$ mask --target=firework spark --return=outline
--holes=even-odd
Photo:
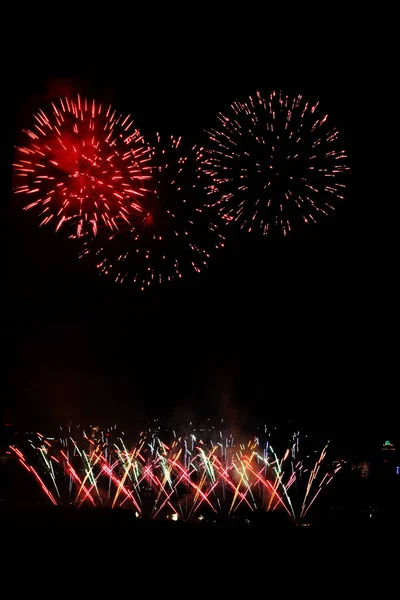
[[[146,196],[145,211],[130,229],[110,235],[108,239],[88,240],[80,256],[94,257],[100,274],[111,277],[118,283],[133,282],[139,284],[142,290],[154,283],[161,283],[181,278],[185,273],[193,271],[199,273],[208,265],[212,251],[224,246],[224,238],[210,216],[214,212],[204,207],[205,195],[200,173],[196,178],[196,157],[198,150],[194,147],[185,149],[181,137],[170,136],[163,140],[158,133],[151,149],[152,179],[152,193]]]
[[[323,215],[328,215],[344,197],[345,185],[343,176],[348,169],[346,162],[346,152],[340,147],[338,130],[329,125],[328,115],[320,109],[319,102],[309,102],[300,95],[292,98],[280,92],[272,92],[267,100],[258,92],[245,102],[235,101],[226,114],[218,114],[219,127],[208,131],[208,142],[199,157],[199,170],[204,172],[210,179],[208,190],[211,206],[217,207],[221,217],[228,222],[233,221],[248,232],[257,231],[265,235],[273,228],[277,228],[285,235],[301,223],[314,223]]]
[[[40,109],[34,116],[34,123],[30,130],[23,130],[29,141],[17,146],[14,167],[15,193],[26,195],[28,199],[25,210],[37,208],[41,225],[53,223],[56,231],[67,225],[72,226],[74,235],[78,237],[89,231],[93,235],[97,234],[98,228],[102,225],[115,232],[123,226],[130,226],[138,216],[143,215],[142,201],[146,193],[147,181],[150,177],[150,151],[130,115],[124,116],[110,106],[104,106],[96,101],[83,98],[78,94],[76,99],[65,97],[51,104],[51,109],[47,113]]]
[[[133,509],[140,515],[152,518],[164,517],[173,514],[186,521],[204,514],[216,515],[221,512],[229,514],[245,514],[261,510],[266,512],[284,510],[291,519],[298,521],[304,519],[316,499],[341,468],[341,462],[333,463],[326,468],[327,445],[320,454],[313,452],[302,458],[299,452],[299,433],[294,435],[282,455],[278,456],[266,436],[263,442],[259,436],[241,444],[230,434],[212,428],[207,431],[192,430],[188,435],[178,436],[174,433],[168,445],[159,438],[159,431],[149,430],[140,434],[137,443],[128,451],[122,434],[118,434],[115,427],[105,430],[95,429],[87,433],[81,428],[62,430],[60,439],[50,442],[37,433],[37,440],[29,439],[29,446],[24,453],[14,445],[10,447],[21,465],[33,476],[48,500],[53,504],[71,504],[78,508],[83,505],[116,508],[121,507]]]

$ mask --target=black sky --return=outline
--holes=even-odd
[[[322,28],[317,36],[302,35],[255,41],[248,29],[245,38],[210,39],[204,31],[199,45],[186,29],[184,40],[166,31],[156,51],[140,53],[133,37],[118,43],[115,30],[110,44],[89,55],[90,42],[68,50],[40,44],[23,64],[12,61],[11,76],[13,125],[8,141],[10,162],[17,133],[35,109],[62,85],[109,101],[134,115],[143,131],[157,130],[175,132],[199,141],[204,128],[235,98],[242,98],[258,89],[266,91],[277,88],[319,99],[341,132],[349,154],[352,171],[346,204],[330,219],[290,239],[256,241],[243,237],[231,237],[226,249],[203,275],[142,294],[136,288],[118,287],[103,281],[75,258],[69,246],[50,231],[38,230],[33,216],[19,211],[16,200],[10,200],[7,217],[9,302],[6,314],[8,380],[5,413],[8,420],[49,424],[67,420],[128,422],[137,415],[179,415],[184,409],[201,416],[225,415],[246,424],[257,419],[298,420],[308,428],[349,434],[378,431],[393,435],[395,408],[394,388],[396,364],[391,343],[395,318],[394,241],[389,231],[391,203],[381,177],[380,162],[385,149],[386,114],[377,121],[376,90],[380,83],[371,52],[361,51],[366,43],[355,30],[327,35]],[[5,193],[10,198],[10,182]]]

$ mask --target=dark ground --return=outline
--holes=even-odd
[[[55,509],[43,512],[2,514],[0,518],[6,561],[9,566],[7,576],[16,589],[39,589],[43,592],[59,594],[65,586],[66,593],[79,597],[91,593],[133,594],[139,590],[152,598],[162,594],[206,594],[211,597],[221,592],[235,596],[280,591],[283,597],[294,592],[317,592],[320,597],[330,597],[336,590],[348,593],[354,587],[359,593],[371,586],[376,575],[394,571],[397,546],[397,528],[346,523],[307,528],[291,526],[288,521],[261,521],[251,524],[228,522],[210,525],[139,521],[128,511],[110,513],[97,511],[73,512]]]

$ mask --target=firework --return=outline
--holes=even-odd
[[[16,147],[16,156],[14,164],[14,192],[28,197],[24,210],[35,209],[39,212],[40,225],[53,224],[56,231],[67,226],[72,227],[74,235],[78,237],[89,231],[94,236],[101,225],[112,231],[129,226],[143,214],[142,202],[146,193],[146,184],[150,176],[149,149],[130,115],[122,115],[110,106],[104,106],[96,101],[83,98],[78,94],[77,98],[60,98],[58,102],[52,103],[49,111],[40,110],[35,114],[32,128],[24,131],[28,141]]]
[[[18,447],[11,446],[11,450],[24,468],[33,476],[48,500],[53,504],[67,504],[75,506],[121,507],[134,509],[138,516],[153,518],[164,517],[187,520],[221,513],[242,515],[262,510],[266,512],[283,511],[292,519],[298,522],[304,519],[321,492],[341,468],[341,462],[332,463],[326,467],[327,445],[319,452],[312,452],[303,458],[300,454],[299,433],[294,434],[284,452],[280,454],[271,446],[269,434],[255,437],[245,442],[240,442],[222,428],[192,429],[190,433],[180,436],[174,430],[167,443],[161,439],[159,429],[142,431],[136,443],[128,449],[123,433],[118,433],[115,427],[104,430],[96,428],[86,431],[78,427],[72,430],[70,426],[61,432],[60,439],[51,441],[39,433],[28,441],[29,446],[24,454]]]
[[[201,184],[201,175],[196,180],[196,156],[199,151],[195,148],[185,148],[181,137],[169,136],[165,140],[157,133],[151,152],[152,176],[152,193],[147,195],[144,203],[145,211],[140,219],[136,220],[132,227],[123,232],[113,233],[106,239],[102,238],[88,240],[81,254],[95,259],[97,269],[101,275],[110,276],[116,283],[133,282],[139,284],[142,290],[154,283],[161,283],[181,278],[187,271],[199,273],[208,265],[212,251],[224,246],[224,238],[211,218],[212,211],[204,207],[204,189]]]
[[[343,201],[345,188],[344,175],[347,170],[346,155],[339,142],[339,131],[330,125],[327,114],[320,108],[319,102],[309,102],[300,95],[292,98],[280,92],[273,92],[266,99],[258,91],[255,96],[250,96],[246,102],[234,101],[227,113],[218,115],[219,126],[207,132],[208,140],[199,157],[199,170],[204,172],[209,178],[208,190],[210,205],[217,208],[221,217],[227,222],[233,221],[248,232],[257,231],[265,235],[273,228],[277,228],[285,235],[301,223],[313,223],[336,208],[337,203]]]

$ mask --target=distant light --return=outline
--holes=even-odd
[[[399,475],[400,475],[400,466],[397,466],[396,469],[396,474]]]
[[[177,513],[174,513],[172,516],[172,520],[174,521],[178,521],[178,517],[179,518]]]

